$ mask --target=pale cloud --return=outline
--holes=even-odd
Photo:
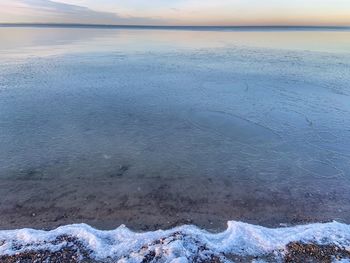
[[[48,0],[2,0],[0,3],[0,22],[5,22],[16,23],[20,22],[29,23],[69,23],[112,24],[146,24],[159,23],[160,21],[150,18],[127,16],[123,16],[113,12],[103,11],[97,11],[84,6]]]

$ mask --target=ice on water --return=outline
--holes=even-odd
[[[127,176],[142,174],[146,177],[176,178],[205,176],[263,184],[266,188],[283,190],[287,188],[304,187],[317,194],[340,192],[342,200],[350,201],[350,32],[214,32],[196,32],[176,30],[101,30],[85,29],[78,33],[75,29],[10,29],[0,28],[1,39],[6,39],[0,45],[0,179],[39,179],[62,178],[104,178],[127,163],[129,168]],[[348,240],[348,226],[335,223],[279,230],[272,230],[231,222],[227,231],[214,236],[189,226],[178,229],[205,243],[214,251],[234,249],[235,244],[257,251],[271,250],[283,245],[288,240],[301,239],[313,232],[318,239],[336,234]],[[115,248],[122,244],[127,253],[156,238],[169,235],[171,231],[137,234],[121,228],[113,232],[99,232],[86,226],[66,226],[49,234],[22,230],[12,233],[24,242],[66,231],[84,235],[85,241],[99,253],[117,253]],[[111,250],[96,249],[102,242],[111,242]],[[279,241],[272,244],[269,240],[272,236]],[[135,238],[133,243],[124,243],[131,237]],[[2,253],[8,249],[5,244],[1,246]],[[189,249],[179,241],[184,248],[180,254]],[[0,236],[5,237],[9,232],[2,232]]]
[[[272,169],[271,173],[283,177],[282,167],[290,167],[294,177],[348,179],[350,150],[349,87],[349,51],[345,47],[347,32],[310,32],[321,40],[339,38],[338,50],[334,46],[334,40],[326,43],[310,43],[305,32],[192,32],[152,30],[91,30],[90,35],[85,32],[77,40],[75,29],[21,29],[29,31],[24,36],[32,36],[33,41],[13,49],[3,44],[2,51],[0,107],[1,135],[0,168],[1,174],[16,174],[16,169],[43,169],[45,174],[45,166],[53,167],[57,176],[75,176],[81,172],[80,168],[92,162],[94,166],[83,171],[86,176],[103,176],[105,164],[99,164],[104,156],[126,160],[139,170],[145,169],[143,163],[165,176],[171,176],[171,170],[180,162],[183,166],[188,161],[197,165],[193,174],[204,174],[209,168],[226,173],[233,173],[236,166],[246,166],[255,174],[268,167]],[[57,161],[72,167],[68,172],[61,171]],[[190,167],[183,167],[178,171],[179,175],[192,173]],[[48,44],[43,35],[49,31],[53,42]],[[159,167],[158,158],[170,168]],[[274,44],[278,37],[288,39]],[[328,45],[330,52],[324,52]],[[287,43],[292,38],[294,44]]]

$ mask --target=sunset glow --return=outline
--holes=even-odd
[[[1,0],[0,5],[0,23],[77,23],[100,24],[159,25],[276,25],[345,26],[350,26],[350,0],[331,0],[285,1],[269,0],[265,1],[251,0],[223,0],[219,1],[213,0],[167,0],[163,1],[159,0],[152,1],[140,0],[121,1],[117,0],[103,0],[99,1],[87,0]]]

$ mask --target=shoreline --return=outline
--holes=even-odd
[[[46,260],[52,260],[56,262],[114,262],[119,259],[123,262],[161,262],[165,260],[173,262],[299,262],[333,262],[350,259],[350,225],[334,222],[330,223],[302,225],[293,227],[275,228],[268,228],[229,220],[227,230],[214,234],[190,225],[185,225],[167,230],[159,230],[151,232],[133,232],[123,225],[114,230],[108,231],[101,231],[84,224],[64,226],[51,231],[45,231],[26,229],[7,231],[0,231],[0,260],[7,263],[28,260],[42,262]]]
[[[256,31],[323,31],[340,31],[344,30],[346,31],[350,30],[350,26],[323,26],[301,25],[270,25],[258,26],[254,25],[232,26],[210,26],[202,25],[204,26],[193,25],[195,26],[187,25],[181,25],[177,26],[173,25],[121,25],[99,24],[76,24],[54,23],[0,23],[0,27],[8,27],[12,28],[17,27],[28,28],[59,28],[100,29],[133,29],[156,30],[175,30],[198,31],[234,31],[249,31],[247,32]]]

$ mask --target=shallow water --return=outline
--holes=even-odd
[[[0,28],[0,196],[0,228],[33,227],[53,227],[61,224],[85,222],[103,228],[112,228],[124,223],[133,228],[144,229],[175,226],[184,223],[192,223],[209,228],[224,228],[227,220],[237,220],[266,225],[290,224],[334,220],[350,223],[350,31],[341,30],[265,31],[211,31],[71,28]]]

